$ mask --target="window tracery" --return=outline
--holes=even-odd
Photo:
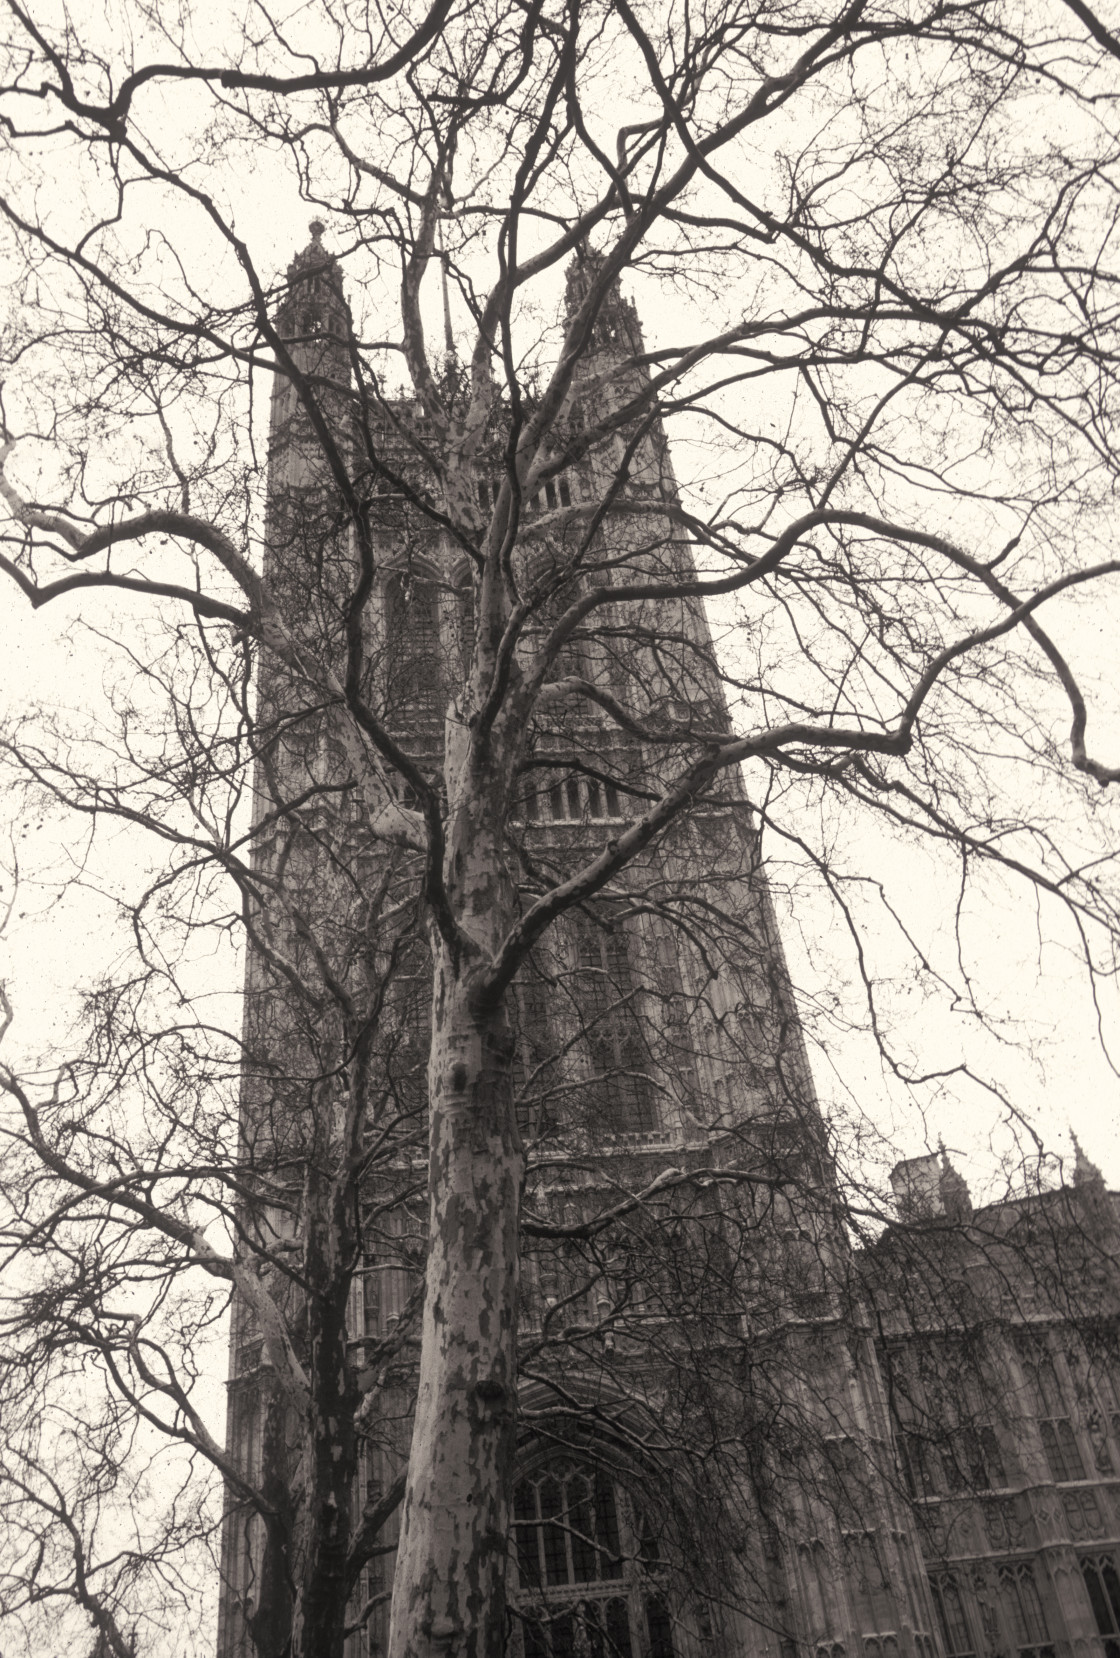
[[[674,1631],[661,1552],[651,1524],[631,1496],[600,1470],[574,1460],[549,1462],[518,1480],[513,1501],[517,1575],[513,1604],[512,1648],[518,1658],[675,1658]]]

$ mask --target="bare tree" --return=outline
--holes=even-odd
[[[85,1036],[47,1077],[7,1073],[16,1300],[7,1326],[22,1378],[63,1385],[78,1362],[105,1384],[97,1457],[126,1418],[216,1469],[246,1510],[246,1627],[260,1652],[339,1653],[353,1591],[399,1501],[391,1654],[500,1651],[516,1444],[521,1233],[576,1252],[604,1307],[561,1328],[567,1346],[606,1341],[652,1270],[634,1239],[676,1227],[754,1239],[754,1220],[709,1222],[701,1193],[811,1191],[829,1226],[798,1241],[831,1261],[845,1230],[759,863],[759,829],[809,859],[857,931],[843,869],[830,861],[832,814],[872,817],[952,849],[964,877],[991,864],[1067,906],[1087,944],[1115,936],[1115,899],[1092,837],[1089,794],[1120,775],[1087,747],[1087,700],[1045,608],[1116,574],[1108,517],[1115,484],[1115,71],[1108,30],[1079,6],[1022,19],[997,6],[670,9],[476,6],[460,17],[442,2],[420,17],[325,8],[207,45],[208,18],[74,22],[13,10],[4,109],[13,183],[4,203],[19,310],[8,334],[5,574],[32,607],[86,604],[121,672],[98,725],[13,724],[4,750],[28,790],[89,822],[134,825],[159,852],[126,901],[136,955],[89,995]],[[195,1397],[197,1345],[229,1295],[253,1386],[242,1389],[259,1467],[219,1445]],[[245,157],[290,179],[328,221],[279,284],[250,245]],[[581,1160],[580,1135],[648,1148],[577,1215],[549,1215],[549,1168]],[[244,940],[249,1005],[243,1029],[208,1015],[197,972],[201,937]],[[63,1500],[52,1444],[28,1486],[84,1558],[90,1533]],[[364,1431],[392,1458],[411,1420],[407,1473],[356,1499]],[[648,346],[619,282],[627,275],[682,315]],[[393,1273],[395,1304],[355,1337],[355,1286]],[[723,603],[729,638],[715,650],[703,603]],[[531,1340],[538,1355],[563,1318],[560,1293]],[[687,1159],[648,1151],[668,1121]],[[270,395],[269,451],[253,404]],[[43,188],[64,159],[73,188]],[[1050,799],[1077,825],[1064,841]]]

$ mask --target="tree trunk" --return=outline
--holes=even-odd
[[[261,1442],[261,1492],[273,1515],[265,1524],[265,1535],[254,1607],[246,1616],[247,1628],[259,1658],[280,1658],[290,1647],[292,1607],[291,1544],[295,1521],[291,1489],[290,1414],[288,1403],[276,1381],[266,1375],[260,1382],[263,1420]],[[248,1528],[247,1514],[238,1522]]]
[[[389,1658],[499,1658],[505,1644],[506,1541],[515,1438],[518,1235],[524,1156],[512,1105],[510,1034],[502,1008],[482,1013],[472,1006],[469,982],[459,977],[445,950],[437,963],[430,1069],[430,1225],[418,1395],[393,1594]]]
[[[354,1372],[348,1356],[347,1306],[349,1285],[357,1252],[353,1195],[346,1181],[328,1179],[312,1164],[305,1183],[305,1224],[307,1231],[304,1266],[308,1286],[306,1347],[311,1389],[304,1455],[306,1462],[306,1499],[294,1564],[299,1574],[291,1640],[291,1658],[343,1658],[347,1611],[347,1573],[357,1461],[356,1415],[358,1397]]]

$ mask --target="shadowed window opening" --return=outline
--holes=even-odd
[[[1020,1658],[1053,1658],[1054,1649],[1051,1643],[1044,1609],[1035,1581],[1031,1564],[1002,1567],[999,1573],[1000,1597],[1007,1627]]]
[[[1070,1420],[1063,1417],[1041,1420],[1039,1426],[1043,1447],[1051,1478],[1056,1482],[1078,1481],[1085,1478],[1085,1469]]]
[[[976,1649],[969,1622],[956,1580],[950,1573],[931,1580],[931,1589],[946,1652],[949,1658],[973,1658]]]
[[[1107,1554],[1083,1558],[1079,1562],[1097,1626],[1107,1658],[1120,1658],[1120,1581],[1113,1556]]]
[[[389,722],[398,726],[407,721],[414,733],[418,724],[434,723],[441,714],[441,661],[437,590],[431,582],[393,576],[385,585],[385,617],[388,711]]]
[[[1006,1485],[1006,1476],[1001,1452],[994,1431],[989,1425],[966,1427],[953,1434],[948,1445],[941,1454],[947,1489],[951,1492],[1000,1488]]]
[[[534,781],[521,803],[520,812],[524,819],[531,822],[615,821],[623,816],[618,788],[612,781],[573,773],[566,776],[554,774],[548,781]]]

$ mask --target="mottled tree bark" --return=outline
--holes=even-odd
[[[307,1306],[308,1372],[312,1382],[305,1446],[307,1496],[297,1533],[296,1568],[298,1576],[291,1642],[291,1658],[314,1658],[343,1651],[347,1609],[347,1573],[357,1461],[355,1418],[359,1392],[348,1354],[347,1307],[349,1286],[358,1247],[353,1196],[347,1183],[328,1180],[311,1166],[305,1186],[309,1233],[303,1261],[311,1290]]]
[[[393,1598],[390,1658],[497,1658],[504,1648],[506,1541],[515,1434],[518,1237],[524,1157],[512,1104],[510,1035],[502,1009],[479,1008],[469,981],[458,975],[445,949],[437,967],[430,1078],[430,1234],[416,1415]]]

